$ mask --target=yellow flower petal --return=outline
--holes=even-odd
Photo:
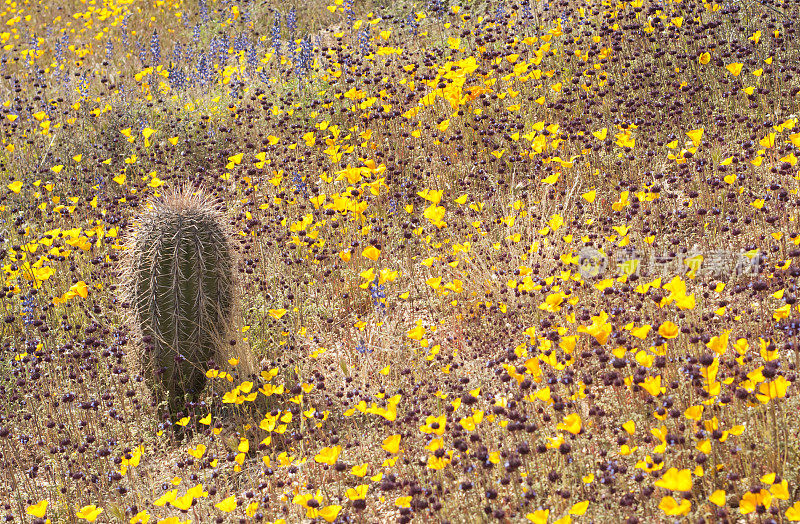
[[[237,505],[236,503],[236,499],[235,495],[233,495],[216,504],[214,506],[224,512],[229,513],[236,509]]]

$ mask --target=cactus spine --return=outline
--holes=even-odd
[[[169,413],[173,416],[183,408],[184,400],[195,400],[205,385],[208,362],[225,350],[226,336],[232,327],[235,295],[234,264],[231,235],[225,225],[221,214],[201,192],[184,189],[152,203],[152,209],[143,214],[129,244],[125,289],[126,298],[133,311],[132,321],[139,340],[140,364],[159,402],[167,396]]]

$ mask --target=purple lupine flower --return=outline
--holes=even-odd
[[[153,64],[160,64],[161,60],[161,49],[160,42],[157,31],[154,30],[151,38],[151,42],[150,49],[153,61]]]
[[[281,24],[280,20],[281,16],[279,12],[275,11],[275,18],[271,33],[272,45],[275,53],[279,58],[281,55],[281,42],[280,38],[281,34]]]

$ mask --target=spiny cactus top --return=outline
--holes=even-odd
[[[141,362],[145,372],[169,393],[171,410],[184,394],[195,396],[204,388],[208,361],[218,354],[232,325],[235,292],[233,254],[231,238],[219,212],[202,193],[185,190],[167,196],[153,203],[153,208],[143,215],[130,245],[127,273],[127,298],[133,309],[135,325],[141,338]]]

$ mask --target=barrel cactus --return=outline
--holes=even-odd
[[[231,235],[218,208],[200,191],[187,188],[153,201],[150,209],[141,216],[129,241],[123,288],[126,302],[132,310],[131,321],[138,343],[138,361],[158,403],[166,400],[169,413],[174,417],[184,406],[186,401],[195,401],[206,384],[206,373],[210,360],[223,358],[231,351],[227,341],[233,327],[236,289],[234,274],[234,253]]]

